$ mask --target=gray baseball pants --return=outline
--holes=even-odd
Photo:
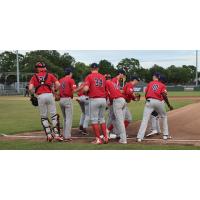
[[[90,120],[90,116],[89,97],[85,96],[81,96],[79,99],[79,104],[82,112],[79,125],[83,126],[83,128],[88,128],[88,125]]]
[[[164,101],[162,101],[155,99],[150,99],[152,98],[148,99],[145,105],[145,106],[143,114],[143,119],[141,124],[140,127],[137,137],[139,139],[143,139],[147,128],[148,122],[150,118],[151,114],[154,110],[159,114],[162,120],[163,124],[163,136],[168,136],[169,134],[168,128],[167,115],[165,109],[165,105]]]
[[[126,103],[124,98],[118,98],[113,100],[113,110],[115,117],[115,122],[117,123],[115,123],[118,134],[119,133],[121,140],[121,142],[126,143],[127,143],[127,140],[125,127],[124,123],[125,115],[125,111]]]
[[[73,103],[71,98],[69,97],[65,98],[61,98],[60,101],[60,106],[63,116],[64,121],[63,126],[63,135],[65,139],[67,139],[71,138],[71,132],[73,116]]]
[[[105,118],[104,116],[106,108],[106,99],[104,98],[90,98],[89,102],[90,110],[90,119],[92,124],[96,124],[101,123],[99,124],[105,123]]]

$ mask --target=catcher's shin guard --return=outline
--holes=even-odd
[[[59,134],[61,134],[60,131],[60,120],[59,122],[60,117],[59,114],[55,114],[55,115],[51,117],[52,121],[52,129],[54,133],[55,134],[61,135]]]
[[[41,118],[41,123],[43,127],[46,134],[46,135],[51,134],[51,129],[48,118]]]

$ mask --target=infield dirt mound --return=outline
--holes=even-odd
[[[195,140],[199,140],[200,138],[200,104],[199,102],[197,103],[191,104],[181,108],[168,112],[168,118],[169,130],[170,134],[173,138],[174,139]],[[134,123],[129,126],[127,131],[129,135],[136,136],[140,125],[140,121]]]
[[[197,102],[175,110],[168,112],[168,119],[170,135],[174,138],[167,143],[174,144],[181,144],[200,145],[200,102]],[[36,132],[30,132],[13,135],[5,137],[0,137],[0,140],[13,140],[20,139],[24,140],[41,141],[45,141],[45,136],[43,132],[39,131]],[[81,136],[77,128],[73,128],[72,132],[72,136],[76,139],[72,142],[74,143],[79,142],[83,143],[87,143],[91,141],[92,140],[94,136],[90,127],[88,131],[90,135],[86,137],[82,136]],[[141,121],[137,121],[130,124],[127,130],[127,133],[130,139],[127,141],[130,143],[134,143]],[[163,135],[155,135],[148,139],[150,140],[145,141],[146,143],[159,144],[163,142],[161,139]],[[148,133],[148,128],[147,131]]]

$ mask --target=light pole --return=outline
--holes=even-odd
[[[198,86],[198,50],[196,50],[196,86]]]
[[[18,50],[16,50],[16,61],[17,75],[17,92],[19,95],[20,90],[19,89],[19,63]]]

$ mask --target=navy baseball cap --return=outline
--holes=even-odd
[[[96,63],[92,63],[90,66],[90,68],[98,68],[100,66]]]
[[[125,70],[121,69],[119,69],[118,68],[117,73],[120,74],[126,75],[126,74]]]
[[[159,79],[161,75],[159,72],[156,72],[152,75],[158,78]]]
[[[72,67],[68,67],[64,69],[65,76],[66,75],[70,75],[68,74],[73,73],[73,68]]]
[[[137,80],[138,81],[142,80],[137,76],[131,76],[130,79],[130,81]]]
[[[165,83],[167,82],[167,80],[165,76],[164,75],[160,75],[159,80],[160,82]]]

